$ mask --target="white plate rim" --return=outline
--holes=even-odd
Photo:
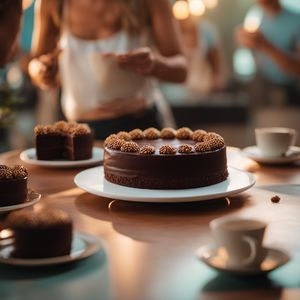
[[[29,190],[28,194],[27,195],[27,200],[31,195],[34,197],[33,200],[18,204],[7,206],[0,207],[0,214],[3,213],[15,210],[21,209],[26,207],[31,206],[37,203],[41,198],[41,194],[35,191]]]
[[[31,165],[38,166],[54,168],[63,168],[74,167],[87,166],[94,165],[99,163],[100,164],[103,160],[104,153],[104,149],[100,147],[93,147],[92,152],[92,157],[89,159],[84,160],[68,161],[63,161],[65,160],[59,161],[52,161],[42,160],[32,159],[27,156],[31,155],[35,155],[35,148],[30,148],[25,150],[20,153],[20,159],[25,162]]]
[[[242,192],[250,188],[255,184],[256,180],[254,175],[248,172],[234,168],[228,167],[229,176],[228,181],[230,178],[230,174],[233,172],[239,172],[244,174],[248,176],[249,182],[248,184],[237,189],[225,192],[205,195],[185,196],[174,197],[174,195],[168,197],[164,196],[156,197],[138,196],[134,197],[126,195],[126,189],[135,190],[145,193],[153,191],[162,191],[163,193],[183,191],[183,193],[187,194],[191,191],[197,191],[198,189],[209,188],[213,188],[215,185],[191,189],[165,190],[159,190],[139,189],[127,187],[116,185],[116,187],[123,189],[125,192],[120,194],[112,194],[101,191],[92,190],[81,183],[80,177],[85,175],[87,172],[91,172],[97,170],[100,178],[102,177],[104,181],[113,186],[115,184],[108,182],[104,179],[104,175],[103,166],[98,166],[100,167],[91,168],[83,171],[79,173],[74,177],[74,181],[77,186],[82,189],[92,194],[99,196],[116,200],[122,200],[136,202],[163,203],[173,203],[190,202],[201,201],[231,196]],[[222,182],[218,184],[225,183]]]
[[[254,145],[242,149],[241,152],[244,156],[254,160],[258,162],[264,163],[277,164],[281,164],[294,162],[300,160],[300,147],[294,146],[290,147],[290,149],[295,151],[296,153],[292,155],[288,156],[276,157],[268,157],[259,155],[255,155],[251,150],[256,149],[258,149],[258,147]]]
[[[4,258],[0,257],[0,264],[3,264],[17,266],[33,266],[31,267],[40,266],[46,266],[63,264],[72,262],[84,259],[94,254],[103,248],[100,242],[95,236],[85,233],[77,231],[74,231],[73,235],[73,239],[75,238],[79,238],[85,242],[86,246],[85,250],[79,254],[72,256],[72,254],[58,257],[45,258],[33,259],[28,259],[14,258],[12,257],[8,258]],[[5,245],[7,246],[0,247],[0,251],[4,248],[12,245]]]
[[[290,255],[288,254],[284,251],[280,249],[270,247],[266,247],[266,248],[269,252],[278,253],[285,256],[285,260],[280,261],[272,268],[264,270],[265,269],[256,269],[246,268],[242,269],[228,268],[224,268],[215,266],[209,263],[209,260],[204,257],[203,253],[215,248],[219,247],[216,244],[212,243],[210,244],[204,245],[200,247],[196,250],[196,255],[199,260],[204,263],[208,266],[212,268],[221,272],[224,272],[239,275],[250,275],[265,274],[273,271],[290,261]]]

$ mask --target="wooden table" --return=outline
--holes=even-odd
[[[61,300],[93,300],[97,299],[148,300],[233,299],[252,299],[300,299],[300,171],[300,165],[276,167],[262,166],[242,157],[236,149],[229,149],[229,164],[254,173],[257,180],[256,186],[248,191],[230,198],[230,204],[224,199],[219,199],[196,203],[174,204],[146,204],[112,200],[91,195],[77,188],[73,182],[73,177],[81,169],[51,169],[28,166],[30,174],[29,186],[43,195],[41,201],[35,206],[61,208],[72,215],[76,229],[97,236],[102,241],[104,250],[84,261],[71,265],[57,267],[32,269],[0,266],[0,300],[7,300]],[[229,214],[261,219],[269,223],[265,241],[267,245],[284,249],[291,254],[292,259],[288,264],[273,272],[264,278],[238,278],[218,273],[197,260],[195,252],[198,247],[212,242],[208,224],[212,219]],[[0,154],[0,163],[11,164],[21,163],[19,159],[19,150]],[[276,194],[281,197],[280,203],[274,204],[269,199]]]

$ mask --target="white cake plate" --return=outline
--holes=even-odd
[[[21,209],[26,207],[31,206],[37,203],[41,198],[41,194],[30,190],[27,195],[27,199],[22,203],[8,206],[0,206],[0,214],[4,213],[8,213],[8,212]]]
[[[74,232],[73,236],[71,252],[69,255],[47,258],[38,258],[34,259],[16,258],[11,256],[11,254],[14,249],[13,242],[13,238],[10,244],[0,247],[0,264],[12,265],[17,266],[28,266],[32,267],[37,266],[46,266],[63,264],[72,262],[84,259],[94,254],[102,248],[99,240],[95,237],[85,233]]]
[[[127,187],[111,183],[104,178],[104,171],[103,166],[100,166],[82,171],[74,177],[74,181],[77,186],[91,194],[113,199],[140,202],[169,203],[190,202],[206,200],[235,195],[244,191],[252,187],[255,183],[255,179],[254,175],[244,171],[233,168],[228,168],[229,174],[227,180],[217,184],[204,187],[188,189],[164,190],[146,189],[142,189]]]
[[[92,152],[92,157],[89,159],[72,161],[68,160],[38,160],[36,157],[36,152],[35,148],[30,148],[21,152],[20,157],[21,160],[29,164],[37,166],[56,168],[68,168],[77,167],[90,166],[99,164],[103,161],[103,157],[104,153],[103,148],[93,147]]]

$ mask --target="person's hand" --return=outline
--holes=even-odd
[[[62,50],[57,48],[54,52],[40,56],[31,60],[28,66],[28,72],[31,78],[36,85],[42,89],[46,90],[57,87],[59,85],[58,72],[58,56]]]
[[[155,62],[156,62],[154,53],[152,51],[149,47],[141,47],[143,48],[139,48],[129,51],[129,52],[117,55],[117,61],[120,67],[142,75],[150,75],[152,72],[155,66]]]
[[[270,45],[268,41],[262,33],[258,30],[254,32],[249,32],[244,29],[245,28],[240,27],[236,29],[235,36],[237,41],[241,46],[249,48],[255,50],[255,49],[263,51],[267,49]]]

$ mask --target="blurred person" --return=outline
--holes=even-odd
[[[204,93],[208,93],[223,90],[226,84],[225,75],[225,67],[222,54],[222,48],[215,25],[207,21],[200,21],[191,16],[185,20],[179,21],[183,36],[184,49],[188,59],[189,74],[185,86],[195,92]]]
[[[172,103],[182,104],[183,102],[188,103],[195,103],[200,101],[212,93],[224,90],[226,86],[226,70],[223,58],[221,45],[217,31],[214,25],[208,21],[204,21],[190,15],[187,19],[181,20],[179,22],[182,35],[183,47],[184,53],[187,58],[188,72],[187,81],[183,84],[171,84],[163,82],[161,85],[162,90],[166,98]]]
[[[257,61],[258,71],[264,80],[267,86],[277,88],[284,92],[285,96],[289,103],[296,104],[300,104],[300,96],[298,83],[300,78],[300,15],[289,11],[283,8],[278,0],[257,0],[258,5],[263,9],[263,17],[259,29],[253,32],[248,32],[241,27],[236,30],[236,39],[242,46],[247,47],[253,50]]]
[[[158,127],[163,126],[155,104],[159,106],[161,111],[169,112],[156,85],[156,78],[174,82],[183,82],[186,77],[186,61],[182,53],[177,26],[174,21],[168,0],[155,1],[147,0],[51,0],[37,0],[36,5],[36,17],[32,53],[35,58],[29,63],[29,72],[33,81],[43,89],[50,89],[57,86],[61,80],[62,88],[62,109],[67,119],[82,122],[87,122],[94,130],[98,139],[103,139],[110,133],[122,130],[130,130],[137,127],[144,128],[151,126]]]
[[[0,0],[0,69],[5,65],[5,63],[9,61],[15,52],[17,48],[17,37],[19,29],[21,19],[22,11],[22,0]]]

